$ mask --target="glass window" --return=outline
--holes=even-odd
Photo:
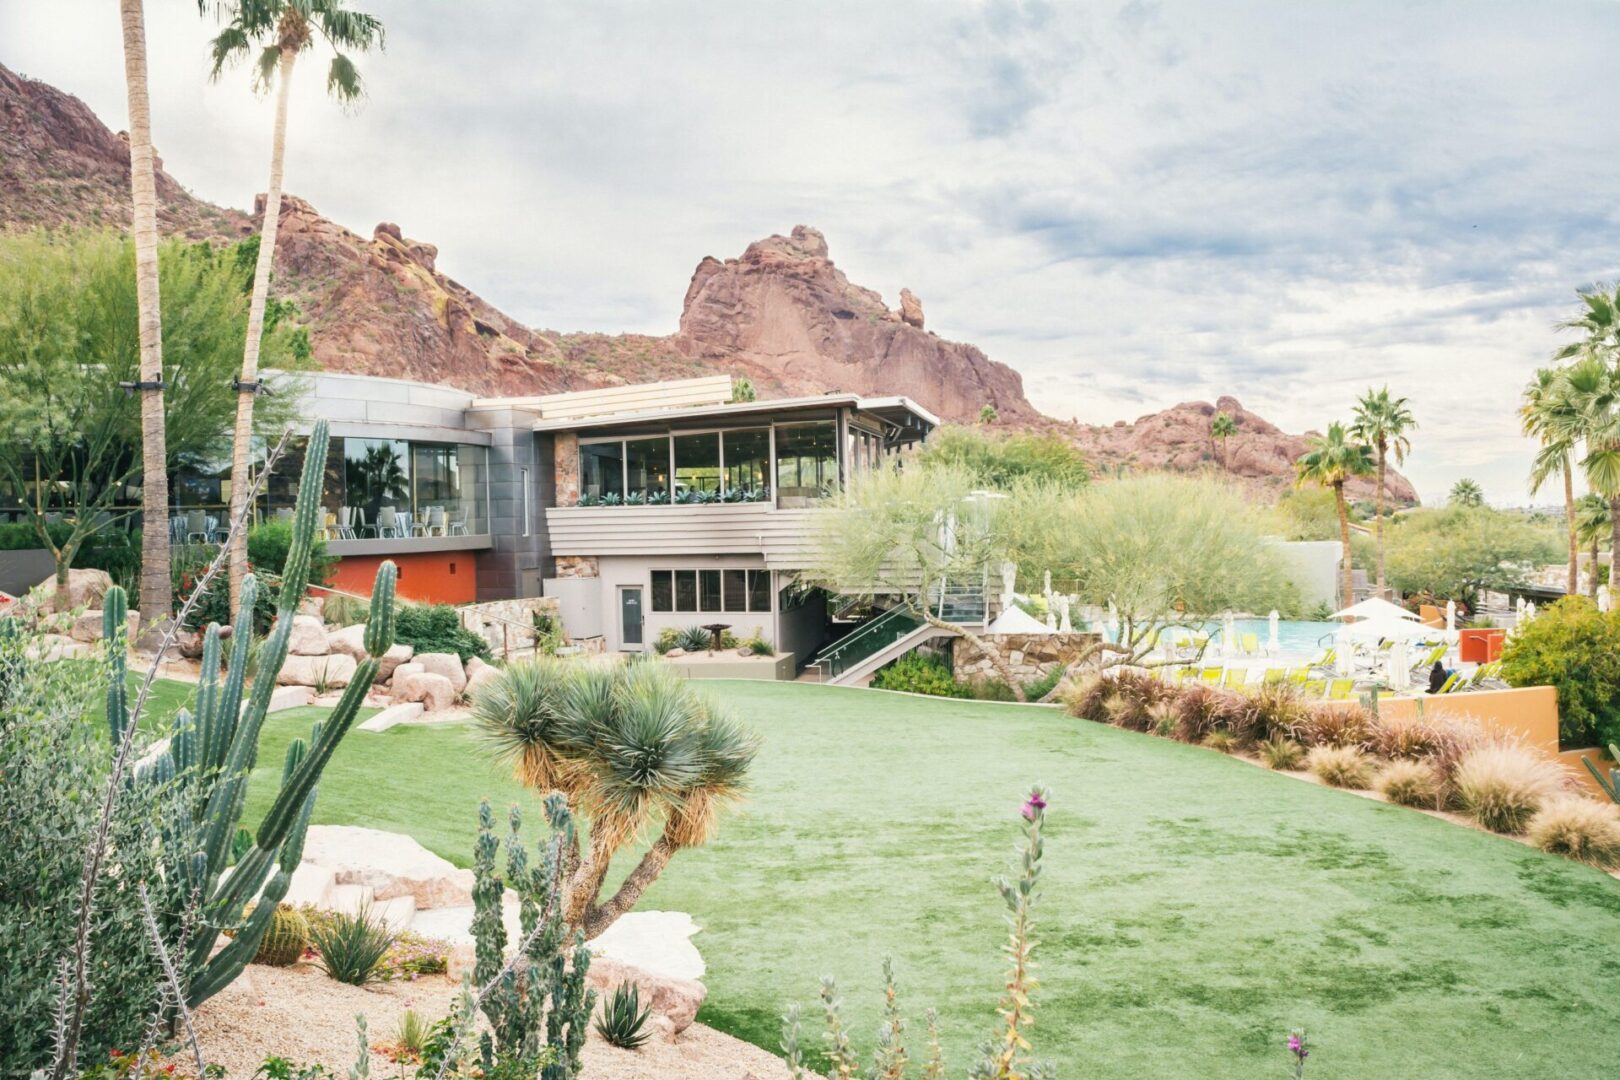
[[[747,610],[747,571],[740,569],[727,569],[722,572],[723,603],[726,612],[743,612]]]
[[[771,594],[770,571],[766,570],[748,570],[749,610],[756,612],[767,612],[771,610]]]
[[[302,470],[307,438],[299,437],[289,441],[287,448],[264,483],[261,499],[261,517],[265,520],[273,518],[277,509],[291,511],[296,505],[297,491]],[[255,475],[264,469],[270,447],[265,446],[255,466]],[[354,440],[345,440],[346,446]]]
[[[453,445],[412,443],[412,450],[416,521],[430,529],[430,535],[448,535],[448,522],[461,519],[460,490],[460,471],[457,459],[457,447]]]
[[[406,512],[411,510],[410,466],[411,461],[406,442],[398,440],[344,438],[345,502],[363,514],[363,521],[357,523],[373,530],[385,522],[383,512]]]
[[[624,494],[623,443],[616,442],[584,444],[580,446],[579,493],[582,506],[622,500]]]
[[[673,576],[670,570],[653,570],[651,574],[651,610],[658,612],[670,612],[674,610]]]
[[[455,462],[459,498],[454,512],[449,514],[449,530],[452,535],[461,533],[463,529],[470,535],[484,535],[488,533],[487,507],[487,447],[469,444],[461,444],[456,447]],[[522,497],[523,519],[520,527],[524,535],[528,535],[530,528],[528,501],[530,496],[529,469],[523,469],[520,476]]]
[[[718,499],[721,486],[720,457],[720,437],[718,433],[706,433],[674,436],[675,474],[676,502],[704,502]]]
[[[769,429],[752,429],[725,432],[723,438],[725,469],[725,489],[727,501],[763,501],[769,498]]]
[[[624,444],[627,467],[627,501],[664,501],[668,498],[670,479],[670,440],[666,437],[630,440]]]
[[[722,610],[721,581],[721,572],[717,570],[698,570],[699,580],[699,597],[701,610],[706,612]]]
[[[784,507],[806,506],[833,493],[838,483],[838,469],[836,427],[832,420],[814,423],[779,427],[776,431],[776,473],[779,504]]]
[[[674,572],[675,592],[675,611],[694,612],[698,610],[696,572],[691,570],[679,570]]]

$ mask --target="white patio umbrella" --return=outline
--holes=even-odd
[[[1279,629],[1280,616],[1278,610],[1272,609],[1268,616],[1268,631],[1267,650],[1269,655],[1275,656],[1280,652]]]
[[[1381,619],[1366,619],[1345,625],[1335,632],[1335,640],[1374,645],[1381,641],[1408,641],[1420,639],[1433,633],[1432,629],[1410,620],[1385,618]]]
[[[1237,637],[1234,616],[1229,612],[1223,616],[1222,629],[1222,650],[1224,655],[1231,656],[1237,652]]]
[[[1446,630],[1453,633],[1456,629],[1456,616],[1457,606],[1455,600],[1448,600],[1446,606]]]
[[[1343,610],[1333,613],[1332,618],[1351,619],[1398,618],[1419,621],[1419,616],[1406,609],[1381,598],[1373,597],[1355,604]]]
[[[1411,684],[1409,651],[1407,642],[1403,639],[1394,642],[1390,648],[1386,670],[1388,684],[1391,689],[1399,691],[1409,688]]]
[[[1597,592],[1597,603],[1599,611],[1606,614],[1610,609],[1611,605],[1610,591],[1607,584],[1599,585]]]

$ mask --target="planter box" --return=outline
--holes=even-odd
[[[1492,662],[1499,659],[1507,630],[1500,628],[1490,629],[1463,629],[1459,631],[1459,657],[1462,662],[1485,663]]]

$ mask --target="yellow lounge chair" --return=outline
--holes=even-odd
[[[1248,670],[1241,668],[1227,668],[1221,685],[1228,689],[1240,690],[1244,688],[1248,680]]]
[[[1264,672],[1262,681],[1264,685],[1270,685],[1282,683],[1288,675],[1287,669],[1279,668],[1267,668]]]
[[[1302,689],[1303,695],[1308,699],[1320,699],[1324,697],[1327,687],[1327,681],[1320,679],[1309,679],[1303,685]]]
[[[1222,669],[1218,667],[1206,667],[1201,670],[1200,676],[1201,680],[1206,683],[1212,685],[1219,685],[1221,680],[1222,673]]]
[[[1295,685],[1302,686],[1308,682],[1310,677],[1309,669],[1305,668],[1296,668],[1288,671],[1287,677],[1287,681]]]
[[[1435,693],[1438,694],[1447,694],[1453,691],[1456,687],[1461,677],[1459,673],[1453,672]]]
[[[1242,651],[1246,654],[1252,655],[1259,652],[1259,639],[1257,635],[1252,633],[1245,633],[1241,635],[1240,643]]]
[[[1328,688],[1327,699],[1335,701],[1348,700],[1353,692],[1355,682],[1353,678],[1335,678],[1329,683]]]

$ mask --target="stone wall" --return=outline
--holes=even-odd
[[[574,433],[566,432],[557,434],[555,441],[555,479],[556,505],[560,507],[572,507],[579,503],[579,470],[578,437]]]
[[[1098,635],[1085,632],[1062,633],[985,635],[980,639],[987,648],[999,654],[1011,670],[1013,677],[1021,681],[1034,680],[1048,673],[1054,664],[1069,662],[1098,640]],[[967,638],[958,638],[953,644],[955,673],[960,679],[993,678],[1000,676],[990,656]]]
[[[528,597],[493,601],[463,606],[458,609],[464,627],[484,638],[498,659],[510,653],[526,652],[534,646],[533,617],[536,612],[545,613],[561,624],[559,603],[556,597]],[[563,624],[562,631],[565,643],[567,639],[567,627]]]
[[[597,556],[557,556],[554,561],[555,565],[555,577],[560,578],[596,578],[600,576],[600,569]]]

